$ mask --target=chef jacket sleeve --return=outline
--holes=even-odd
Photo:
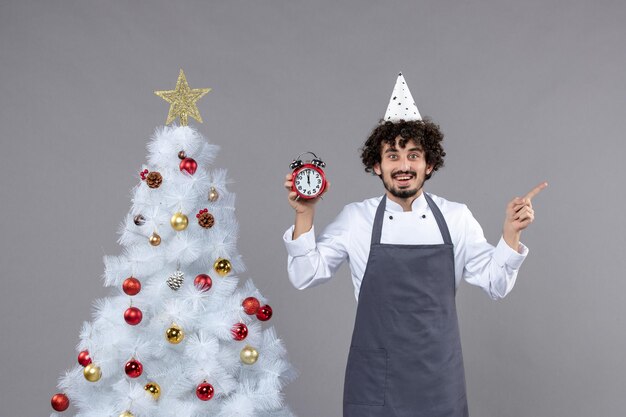
[[[293,225],[284,233],[283,238],[288,254],[288,273],[291,283],[298,289],[303,289],[321,284],[329,280],[344,261],[348,259],[348,252],[350,233],[348,208],[344,207],[336,219],[325,228],[320,236],[316,240],[314,225],[309,232],[301,234],[296,240],[292,239],[294,227]]]
[[[465,233],[462,239],[463,245],[462,250],[465,262],[463,277],[470,284],[480,286],[493,300],[503,298],[511,291],[515,283],[518,271],[528,252],[528,248],[520,242],[519,252],[511,248],[501,236],[496,248],[486,241],[482,228],[466,206],[464,206]]]

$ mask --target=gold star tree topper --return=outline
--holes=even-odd
[[[178,116],[180,119],[180,124],[184,126],[188,125],[188,115],[202,123],[202,119],[195,103],[212,89],[206,88],[190,89],[183,71],[181,68],[175,89],[167,91],[154,91],[155,94],[170,103],[166,124],[171,124]]]

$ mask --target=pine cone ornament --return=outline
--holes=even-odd
[[[168,277],[167,281],[167,285],[173,290],[176,291],[181,288],[182,285],[184,281],[184,275],[181,271],[177,271]]]
[[[210,228],[214,225],[215,221],[214,216],[210,213],[208,211],[206,208],[202,210],[195,216],[198,218],[198,222],[201,227],[206,228]]]
[[[147,185],[151,188],[158,188],[161,184],[163,179],[161,174],[159,172],[153,171],[148,173],[146,177],[146,181]]]

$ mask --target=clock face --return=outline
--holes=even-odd
[[[323,184],[323,180],[322,176],[319,172],[314,169],[310,168],[305,168],[299,171],[298,171],[294,179],[294,185],[297,192],[302,195],[306,197],[313,197],[319,194],[322,190]]]

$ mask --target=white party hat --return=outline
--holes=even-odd
[[[419,112],[406,82],[401,72],[399,73],[390,99],[388,107],[383,120],[382,121],[383,123],[387,121],[397,122],[401,120],[410,121],[423,120]]]

